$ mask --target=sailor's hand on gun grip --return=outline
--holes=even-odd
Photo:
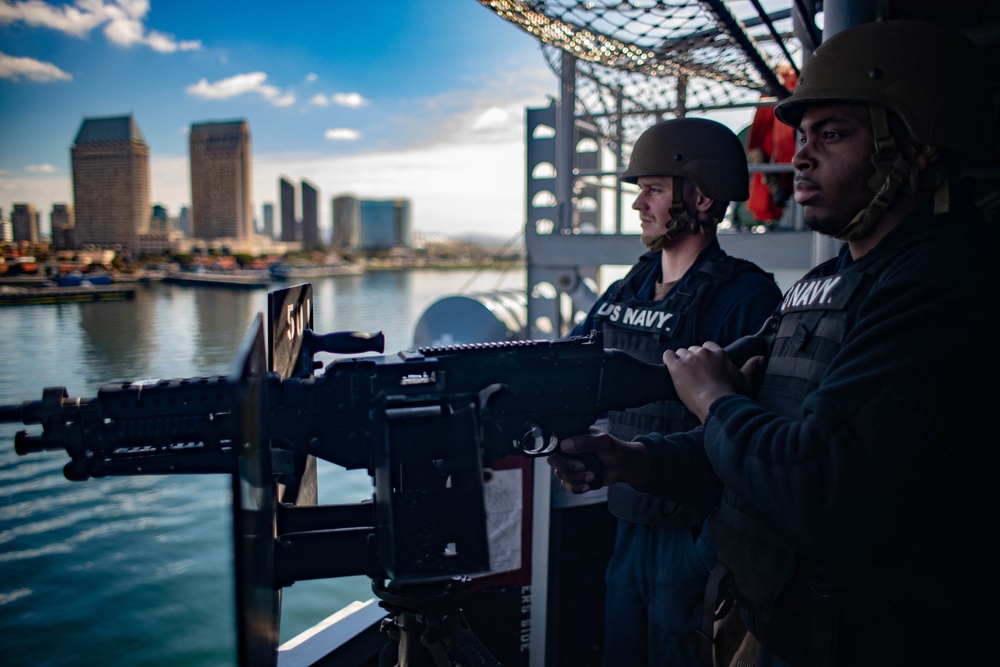
[[[573,493],[579,494],[619,482],[634,484],[643,484],[649,467],[643,461],[648,461],[645,446],[640,443],[628,442],[618,439],[599,429],[592,427],[588,433],[574,436],[561,440],[558,451],[548,457],[547,461],[564,488]]]
[[[663,361],[669,371],[679,398],[692,413],[704,423],[713,402],[723,396],[733,394],[752,394],[752,377],[764,361],[764,357],[756,356],[749,359],[741,370],[721,347],[713,342],[707,342],[703,345],[664,351]]]

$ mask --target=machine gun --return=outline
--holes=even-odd
[[[675,396],[668,372],[661,364],[646,364],[620,351],[603,348],[600,334],[550,341],[526,341],[420,348],[391,355],[335,359],[317,375],[316,353],[384,352],[382,335],[351,332],[318,335],[311,330],[311,286],[303,285],[269,294],[270,347],[266,362],[263,318],[259,313],[246,335],[229,375],[107,384],[92,398],[71,398],[64,387],[44,388],[41,400],[0,407],[0,420],[42,426],[42,434],[16,433],[17,454],[63,449],[71,457],[63,471],[70,481],[111,475],[229,473],[233,480],[241,664],[272,664],[276,639],[280,589],[301,580],[363,574],[371,576],[382,599],[409,599],[406,593],[430,585],[433,597],[456,578],[488,571],[490,562],[482,481],[495,461],[512,455],[545,456],[554,451],[560,438],[585,431],[601,414]],[[313,456],[349,469],[366,469],[373,479],[373,502],[347,506],[319,506],[288,499],[287,488],[302,490]],[[759,336],[745,338],[729,351],[737,359],[767,353],[767,340]],[[270,626],[274,632],[262,637],[259,628]]]

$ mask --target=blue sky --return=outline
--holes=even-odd
[[[34,203],[46,230],[52,202],[72,203],[70,148],[84,118],[133,114],[150,147],[152,202],[166,205],[173,215],[190,200],[187,135],[191,123],[247,118],[252,138],[255,215],[264,201],[276,202],[278,176],[311,180],[321,191],[321,225],[329,227],[330,197],[348,192],[367,198],[402,196],[412,199],[415,229],[447,233],[486,232],[507,239],[522,230],[524,215],[524,115],[526,107],[544,107],[557,92],[557,79],[546,66],[537,41],[474,0],[315,0],[283,3],[254,0],[78,0],[68,3],[33,0],[0,1],[0,207],[8,217],[13,203]]]

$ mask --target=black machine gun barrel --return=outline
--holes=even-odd
[[[27,425],[42,425],[42,434],[34,435],[20,430],[15,436],[15,451],[21,455],[52,450],[65,450],[72,459],[63,470],[67,478],[76,481],[111,475],[232,472],[231,415],[240,387],[225,376],[162,380],[142,380],[104,385],[95,398],[71,398],[64,387],[45,387],[41,400],[0,407],[0,416],[5,421],[19,421]]]

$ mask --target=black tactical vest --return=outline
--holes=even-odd
[[[824,665],[831,645],[835,610],[840,604],[840,593],[830,582],[832,578],[818,568],[803,567],[802,557],[788,540],[727,487],[718,508],[709,520],[721,567],[732,572],[728,583],[741,605],[766,624],[770,620],[780,596],[784,607],[811,619],[811,635],[806,642],[810,661]],[[780,319],[758,399],[763,406],[785,417],[799,418],[803,399],[816,388],[856,318],[858,307],[871,287],[878,263],[866,265],[866,271],[848,269],[840,274],[834,272],[838,259],[833,259],[815,268],[788,290],[779,308]]]
[[[764,272],[753,263],[723,254],[705,261],[692,275],[684,277],[662,300],[654,301],[639,298],[638,292],[650,275],[659,269],[661,253],[646,253],[609,294],[595,318],[595,326],[602,328],[605,347],[620,349],[645,362],[661,364],[663,351],[698,344],[699,318],[716,290],[742,271]],[[614,516],[635,523],[650,525],[700,526],[713,508],[708,506],[685,506],[640,492],[627,485],[617,484],[608,488],[608,509]],[[657,402],[624,411],[613,411],[608,414],[608,430],[614,436],[626,440],[650,433],[669,433],[691,430],[700,422],[679,400]]]

